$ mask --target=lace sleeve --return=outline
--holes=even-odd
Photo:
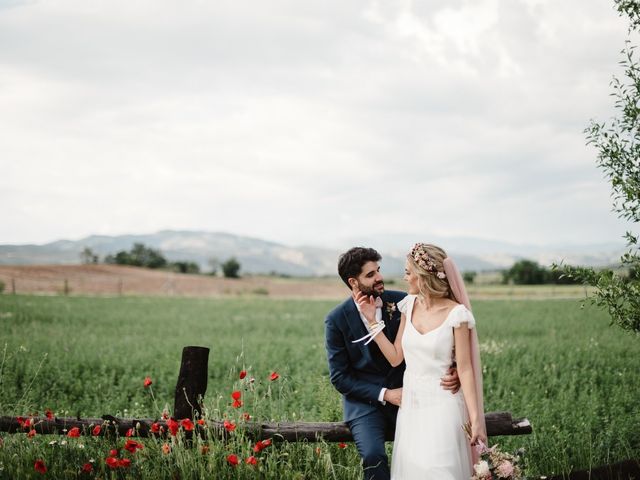
[[[406,314],[414,296],[412,295],[407,295],[400,301],[396,303],[397,307],[400,312]]]
[[[463,305],[455,306],[451,312],[448,320],[451,327],[455,328],[459,328],[463,323],[466,323],[468,328],[471,329],[475,327],[475,319],[470,311]]]

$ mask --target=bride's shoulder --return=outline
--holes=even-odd
[[[397,307],[401,313],[405,313],[406,314],[408,309],[412,305],[416,298],[416,295],[411,294],[407,294],[404,298],[397,303]]]
[[[468,328],[473,328],[475,325],[475,319],[471,311],[464,305],[456,302],[451,302],[454,304],[452,308],[449,312],[447,322],[454,328],[460,327],[461,325],[466,323]]]

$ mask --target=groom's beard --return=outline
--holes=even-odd
[[[384,291],[384,282],[383,281],[376,283],[370,287],[362,285],[358,281],[358,287],[361,292],[368,296],[372,296],[375,298],[380,296]]]

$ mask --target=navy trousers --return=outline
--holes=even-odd
[[[395,430],[395,425],[397,409],[390,405],[382,406],[368,414],[347,422],[363,462],[364,476],[365,480],[390,480],[390,472],[388,458],[385,451],[385,435],[388,433],[392,435]]]

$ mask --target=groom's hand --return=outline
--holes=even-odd
[[[456,368],[450,368],[447,372],[441,379],[440,385],[446,390],[449,390],[453,394],[457,393],[460,388],[460,383]]]
[[[395,389],[387,389],[384,394],[384,401],[392,404],[397,406],[401,406],[402,396],[402,388],[397,388]]]

